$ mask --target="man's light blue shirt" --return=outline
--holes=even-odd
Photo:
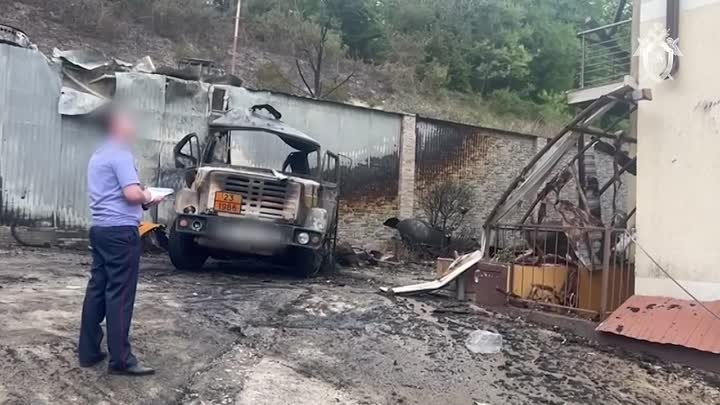
[[[143,210],[141,205],[130,204],[123,195],[123,188],[133,184],[140,184],[132,153],[129,146],[111,141],[107,141],[94,152],[88,164],[88,189],[89,203],[92,219],[92,225],[100,227],[123,226],[138,226],[143,216]]]

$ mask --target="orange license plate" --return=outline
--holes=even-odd
[[[240,194],[224,192],[216,192],[214,200],[214,209],[219,212],[223,212],[235,214],[240,214],[242,205],[242,197]]]

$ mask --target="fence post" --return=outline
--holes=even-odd
[[[404,115],[401,122],[400,145],[399,151],[398,206],[398,215],[401,219],[414,217],[414,205],[416,159],[416,135],[417,120],[415,115]]]
[[[586,40],[585,35],[582,35],[581,42],[581,63],[579,76],[580,76],[579,84],[579,88],[584,88],[585,86],[585,66],[586,50],[585,48],[586,44]]]
[[[608,308],[609,280],[610,266],[611,252],[612,228],[605,228],[604,232],[603,245],[602,277],[601,298],[601,321],[605,318]]]

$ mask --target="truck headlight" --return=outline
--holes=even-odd
[[[310,235],[306,232],[301,232],[297,234],[297,243],[298,243],[302,245],[306,245],[309,243],[310,239]]]
[[[311,208],[308,212],[305,222],[305,228],[320,232],[322,233],[326,231],[328,219],[327,210],[320,208]]]

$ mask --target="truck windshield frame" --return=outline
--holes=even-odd
[[[283,137],[274,132],[264,130],[260,128],[236,128],[238,129],[226,130],[216,129],[209,133],[201,155],[201,166],[222,166],[234,168],[250,169],[273,170],[287,175],[320,181],[321,167],[321,147],[304,150],[298,149],[283,139]],[[238,164],[237,159],[233,159],[233,140],[243,136],[249,137],[272,137],[282,141],[290,152],[286,157],[282,167],[265,167],[265,165],[243,164]],[[298,158],[302,159],[301,154],[306,156],[308,169],[307,173],[292,171],[293,161],[297,162]],[[247,151],[255,148],[246,148],[242,151]],[[218,150],[218,145],[221,145],[221,150]],[[236,147],[236,152],[241,151]]]

